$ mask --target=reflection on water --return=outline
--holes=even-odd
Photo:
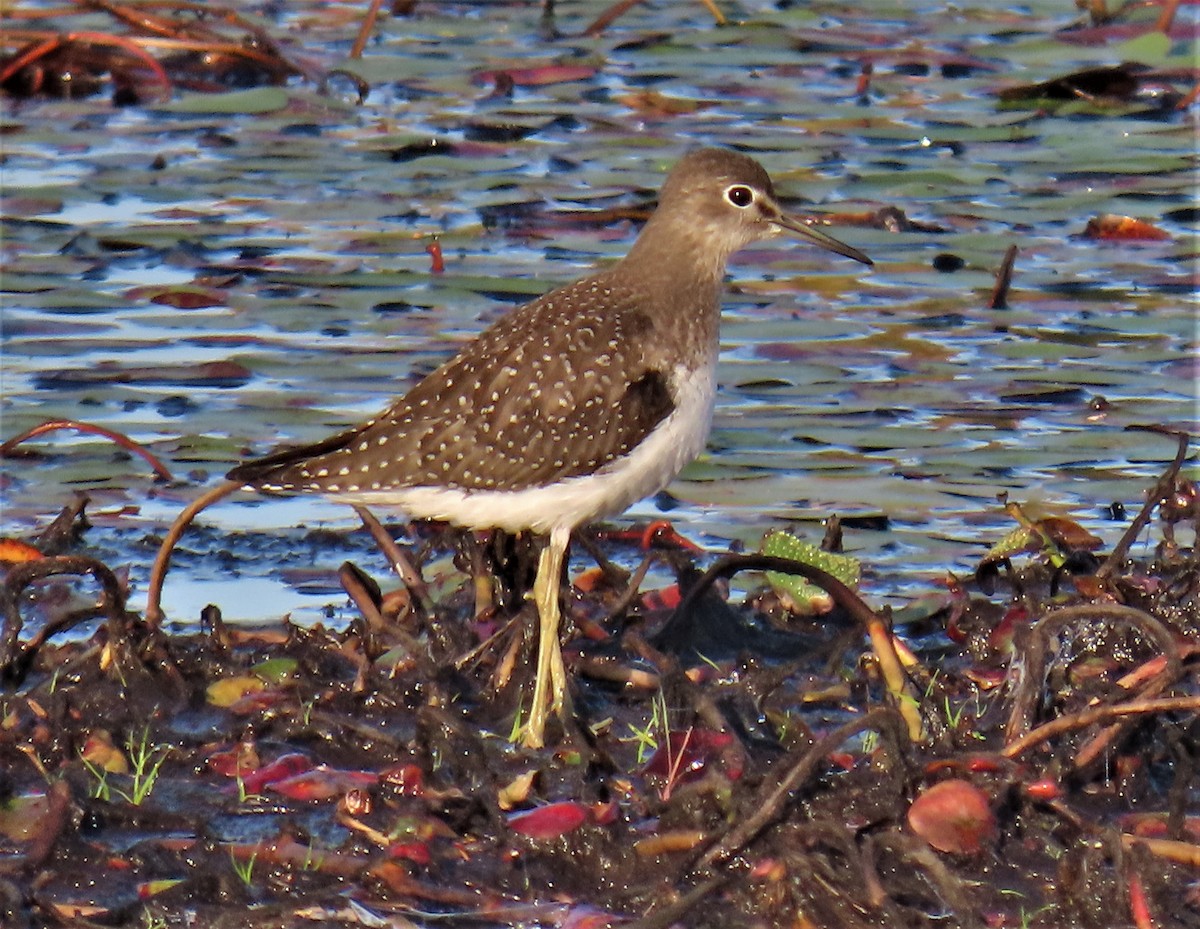
[[[1123,527],[1104,516],[1113,499],[1131,511],[1174,450],[1172,442],[1125,427],[1150,423],[1196,429],[1191,115],[1065,117],[997,111],[993,89],[1094,63],[1104,50],[1062,47],[1054,61],[1008,34],[995,68],[919,74],[879,61],[870,98],[858,99],[841,54],[763,42],[812,25],[785,11],[752,10],[752,22],[713,31],[698,12],[681,25],[677,8],[636,7],[597,51],[604,63],[596,80],[518,88],[511,99],[488,97],[470,74],[538,46],[535,10],[495,31],[490,23],[435,11],[391,25],[363,63],[377,86],[363,108],[342,107],[297,86],[286,109],[260,114],[116,113],[105,100],[32,104],[9,116],[4,180],[6,208],[1,434],[6,437],[48,418],[74,417],[128,432],[163,455],[185,484],[155,488],[141,465],[96,440],[45,439],[45,461],[3,463],[3,531],[24,534],[47,522],[76,488],[92,494],[95,527],[87,538],[144,577],[153,551],[142,540],[237,460],[284,442],[308,442],[374,413],[505,306],[624,254],[637,228],[625,217],[591,223],[582,210],[642,206],[670,163],[692,143],[746,145],[769,166],[785,199],[817,214],[894,206],[945,232],[898,232],[842,224],[834,232],[876,259],[869,271],[792,243],[763,243],[734,262],[711,448],[673,487],[669,518],[712,549],[756,544],[769,527],[786,523],[815,540],[826,515],[887,514],[888,531],[849,530],[846,545],[871,567],[864,586],[877,596],[922,588],[946,569],[965,574],[983,548],[1012,527],[995,500],[998,493],[1070,513],[1111,544]],[[277,579],[287,567],[336,567],[348,552],[259,551],[259,541],[298,526],[353,528],[352,512],[320,501],[224,502],[202,520],[227,534],[238,577],[225,579],[181,565],[166,587],[168,613],[192,618],[210,600],[242,619],[300,610],[317,617],[336,596],[303,594]],[[997,42],[993,15],[963,12],[944,36],[942,18],[888,7],[899,42],[911,29],[933,53],[986,55]],[[1080,236],[1090,217],[1109,212],[1144,217],[1172,235],[1167,243],[1099,243]],[[995,269],[1009,244],[1020,246],[1010,310],[985,310]],[[216,305],[190,311],[138,288],[189,284],[219,295]],[[704,101],[699,111],[639,111],[648,74],[664,100]],[[453,143],[433,157],[392,160],[391,153],[429,134]],[[487,142],[489,126],[534,125],[522,142]],[[305,41],[335,60],[344,34],[315,30]],[[431,275],[425,244],[439,234],[447,270]],[[206,380],[204,364],[231,363],[244,377]],[[867,4],[840,13],[848,28],[872,24]],[[662,500],[639,503],[625,519],[663,516]],[[963,259],[959,272],[933,270],[944,253]],[[1035,12],[1053,23],[1062,4],[1043,2]]]

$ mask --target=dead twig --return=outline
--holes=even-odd
[[[416,638],[398,624],[386,622],[377,604],[378,588],[371,590],[374,583],[350,562],[344,562],[337,572],[343,587],[359,609],[367,622],[369,635],[373,637],[381,635],[394,642],[398,642],[415,662],[419,662],[427,675],[436,673],[426,647]],[[375,649],[370,647],[366,650],[375,658]]]
[[[161,598],[163,586],[173,550],[186,529],[200,512],[212,504],[231,495],[243,486],[240,481],[224,481],[189,504],[173,522],[157,553],[151,569],[148,585],[145,620],[156,629],[164,617],[161,607]]]
[[[174,480],[172,474],[159,458],[144,447],[123,434],[94,424],[71,420],[49,420],[27,430],[3,442],[0,446],[0,457],[11,457],[17,446],[30,439],[54,431],[69,429],[83,434],[98,435],[107,438],[122,448],[143,458],[151,467],[160,479],[169,482]],[[0,84],[8,78],[0,74]]]
[[[1030,629],[1028,640],[1022,648],[1020,658],[1013,663],[1019,670],[1019,678],[1014,690],[1011,709],[1005,732],[1006,741],[1011,743],[1023,737],[1033,724],[1034,710],[1043,689],[1050,639],[1061,629],[1080,620],[1098,619],[1127,623],[1134,626],[1155,644],[1166,659],[1166,665],[1156,680],[1162,682],[1162,688],[1179,677],[1181,670],[1181,658],[1178,645],[1169,630],[1154,617],[1144,611],[1116,604],[1085,604],[1058,610],[1044,616]]]
[[[11,76],[30,64],[58,49],[70,45],[95,45],[119,49],[127,53],[150,72],[153,78],[163,89],[164,94],[171,92],[172,81],[160,63],[135,41],[125,37],[100,32],[82,31],[67,33],[39,43],[36,47],[28,49],[19,54],[15,60],[8,63],[0,76],[0,83],[6,82]]]
[[[695,872],[707,871],[741,850],[765,828],[780,817],[796,790],[811,777],[818,767],[847,740],[860,732],[871,729],[893,737],[895,744],[903,744],[904,720],[895,709],[880,707],[837,728],[812,745],[778,763],[775,769],[783,772],[776,782],[766,781],[759,790],[750,815],[739,821],[700,856],[694,867]]]
[[[338,568],[338,577],[343,589],[355,604],[365,620],[370,633],[377,633],[386,629],[387,625],[380,608],[380,592],[377,584],[352,562],[346,561]]]
[[[656,557],[655,553],[648,552],[628,580],[626,587],[617,600],[608,611],[608,619],[614,619],[622,616],[630,608],[640,592],[640,588],[646,576]]]
[[[1007,250],[999,268],[995,285],[987,305],[988,309],[1008,309],[1008,296],[1011,284],[1015,261],[1019,251],[1017,245],[1010,245]]]
[[[687,592],[661,631],[659,636],[670,634],[689,619],[700,599],[717,580],[730,576],[742,570],[764,570],[799,575],[819,586],[829,594],[835,603],[860,625],[868,636],[887,690],[905,721],[912,740],[919,741],[925,736],[917,695],[911,688],[896,650],[887,620],[873,610],[851,589],[829,573],[811,565],[790,559],[759,554],[746,555],[726,555],[713,564]]]
[[[51,636],[70,628],[92,615],[92,611],[73,612],[45,625],[23,648],[20,644],[20,634],[24,623],[19,607],[20,594],[34,581],[47,577],[63,575],[92,576],[101,585],[102,595],[99,607],[108,619],[110,641],[119,641],[126,633],[125,597],[120,582],[108,567],[95,559],[82,556],[49,556],[15,565],[9,572],[0,591],[3,602],[3,625],[0,629],[0,675],[18,681],[23,678],[34,655]]]
[[[382,525],[363,505],[353,505],[354,510],[378,546],[388,559],[397,575],[413,595],[425,616],[433,614],[434,605],[426,585],[419,571],[408,557]]]
[[[82,528],[77,528],[77,522],[86,527],[86,522],[82,522],[84,511],[90,500],[88,496],[81,492],[76,492],[73,500],[65,506],[47,528],[43,530],[37,538],[36,547],[45,557],[64,553],[74,542]]]
[[[1180,696],[1136,701],[1120,704],[1097,707],[1068,716],[1060,717],[1044,724],[1005,746],[1001,752],[1005,757],[1015,758],[1035,746],[1066,732],[1087,727],[1096,723],[1129,716],[1181,711],[1200,711],[1200,696]]]
[[[1129,550],[1144,527],[1149,523],[1154,511],[1173,488],[1190,446],[1190,436],[1184,433],[1163,430],[1155,427],[1133,426],[1126,428],[1142,431],[1149,431],[1175,437],[1179,443],[1175,457],[1148,494],[1142,509],[1131,523],[1104,563],[1100,566],[1095,575],[1098,580],[1104,580],[1116,571],[1125,561]]]

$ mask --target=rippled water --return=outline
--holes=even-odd
[[[1152,101],[1102,112],[1003,109],[995,91],[1130,57],[1167,67],[1191,66],[1197,7],[1165,43],[1077,45],[1055,37],[1074,11],[1045,1],[1020,10],[914,4],[740,6],[741,23],[716,30],[699,3],[637,7],[600,39],[539,38],[537,6],[420,7],[415,18],[389,20],[356,68],[374,87],[363,107],[298,84],[218,98],[186,93],[165,104],[115,110],[105,99],[11,105],[6,113],[2,436],[51,418],[73,417],[124,431],[162,455],[187,484],[158,488],[142,465],[96,440],[61,436],[36,443],[48,458],[4,463],[4,532],[23,535],[48,522],[75,489],[93,496],[90,544],[143,580],[154,548],[146,538],[234,462],[283,442],[307,442],[374,413],[506,307],[624,254],[637,230],[627,219],[591,220],[589,211],[646,204],[679,154],[698,143],[737,145],[761,158],[795,209],[863,215],[890,206],[942,232],[896,232],[842,223],[833,233],[873,255],[873,270],[782,240],[746,250],[731,266],[716,418],[709,451],[659,499],[638,504],[625,520],[658,516],[665,504],[682,531],[717,551],[786,524],[815,539],[827,515],[887,514],[887,531],[849,530],[846,545],[868,565],[865,590],[878,600],[923,590],[947,569],[966,574],[984,548],[1009,529],[997,493],[1074,516],[1112,544],[1125,524],[1107,517],[1112,500],[1133,510],[1175,449],[1170,441],[1125,427],[1158,423],[1196,430],[1195,111],[1161,112]],[[318,501],[246,499],[207,511],[166,587],[167,612],[186,620],[212,600],[231,617],[260,618],[295,609],[314,615],[343,601],[322,579],[362,541],[328,552],[295,527],[355,525],[350,511]],[[325,67],[338,66],[356,27],[346,13],[298,2],[268,26]],[[593,65],[594,76],[492,96],[479,72],[555,64]],[[1170,241],[1099,242],[1082,235],[1089,219],[1108,212],[1142,217],[1170,234]],[[1009,310],[985,309],[996,269],[1010,243],[1020,247]],[[207,287],[214,304],[189,311],[155,303],[145,287]],[[576,33],[597,10],[567,8],[559,30]],[[446,255],[446,272],[435,276],[424,248],[436,234]],[[199,365],[232,361],[244,375],[214,380]],[[875,62],[868,94],[854,91],[864,58]],[[436,137],[446,152],[418,157],[413,146]],[[963,258],[960,271],[933,270],[940,254]]]

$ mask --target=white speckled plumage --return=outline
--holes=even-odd
[[[551,536],[534,586],[542,627],[533,705],[524,736],[527,745],[541,745],[548,710],[562,708],[566,681],[558,645],[558,577],[570,532],[581,524],[618,512],[667,485],[703,447],[713,411],[721,286],[728,257],[749,243],[787,231],[859,261],[866,257],[780,211],[769,176],[755,160],[729,150],[703,149],[685,156],[665,180],[656,209],[626,257],[614,266],[556,290],[509,313],[370,422],[310,446],[277,453],[232,469],[228,478],[273,494],[315,492],[346,503],[387,506],[414,518],[435,518],[473,529],[529,530]]]
[[[396,506],[411,518],[443,520],[458,525],[498,528],[513,532],[528,530],[544,535],[561,526],[573,528],[626,509],[629,505],[663,488],[702,450],[709,428],[715,395],[715,365],[707,364],[699,368],[677,367],[669,384],[675,408],[651,433],[624,455],[610,460],[589,474],[566,477],[553,484],[537,484],[514,490],[496,491],[420,486],[408,488],[343,490],[336,495],[339,500],[366,506]]]

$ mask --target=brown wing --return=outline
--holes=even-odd
[[[270,491],[346,492],[429,486],[482,490],[520,490],[591,472],[631,450],[674,409],[668,372],[650,365],[641,346],[654,336],[651,321],[637,310],[636,294],[623,299],[606,288],[602,275],[558,290],[504,317],[375,420],[314,445],[277,453],[232,469],[228,477]],[[603,314],[588,311],[597,300],[606,306]]]

